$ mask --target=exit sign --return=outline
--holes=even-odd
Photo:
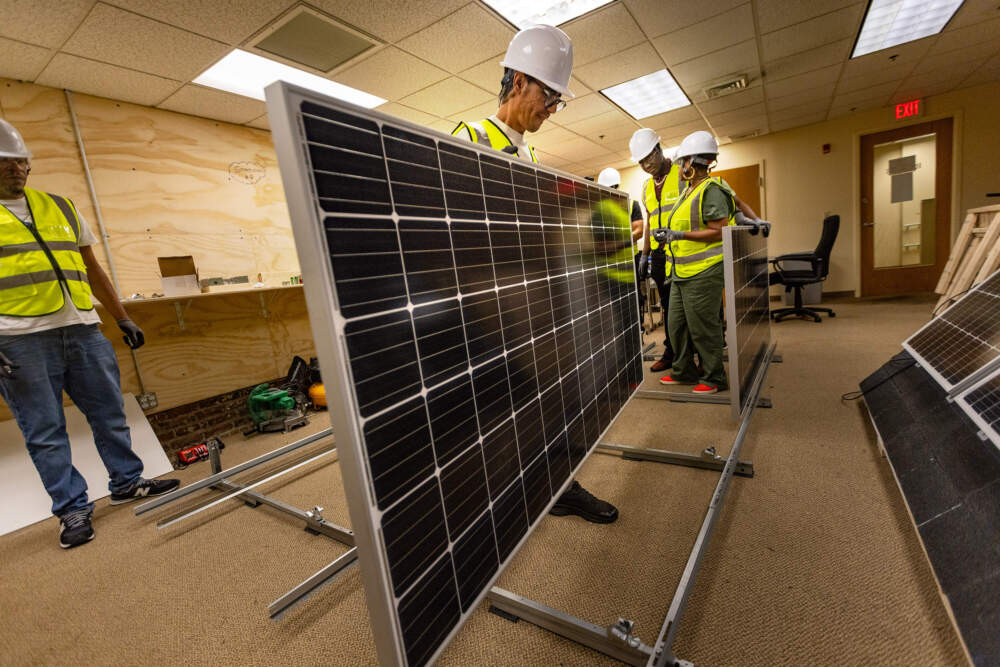
[[[895,119],[901,119],[920,116],[923,110],[923,104],[921,99],[895,104]]]

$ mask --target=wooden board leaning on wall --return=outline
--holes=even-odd
[[[150,414],[286,375],[294,355],[308,359],[316,354],[302,288],[289,288],[213,294],[189,299],[135,301],[124,305],[134,321],[145,331],[146,343],[137,353],[146,391],[156,392],[159,405]],[[123,392],[140,393],[133,360],[113,319],[99,307],[103,323],[102,332],[112,341],[119,364]],[[0,399],[0,421],[11,417],[8,407]],[[182,314],[179,320],[175,304],[179,305]]]

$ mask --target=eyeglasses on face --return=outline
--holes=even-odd
[[[544,101],[544,106],[547,108],[554,106],[556,112],[563,110],[567,104],[566,100],[561,99],[561,93],[553,90],[540,81],[532,77],[528,77],[530,81],[538,85],[541,89],[545,98]]]

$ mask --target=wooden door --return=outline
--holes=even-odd
[[[722,170],[712,170],[711,175],[723,178],[733,189],[738,197],[745,202],[756,212],[759,217],[763,217],[761,202],[760,167],[757,163],[751,166]]]
[[[861,137],[861,230],[862,297],[933,291],[948,258],[951,234],[952,118],[918,124]]]

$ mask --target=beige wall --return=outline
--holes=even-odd
[[[825,291],[859,290],[860,280],[860,249],[857,231],[860,227],[860,136],[899,127],[908,123],[893,120],[890,108],[882,108],[723,146],[718,168],[725,169],[763,162],[765,185],[764,212],[775,225],[771,238],[771,255],[812,249],[818,241],[823,217],[829,212],[841,215],[841,230],[832,254],[830,275],[824,286]],[[1000,108],[1000,84],[995,83],[928,98],[925,102],[925,115],[914,122],[954,117],[952,212],[952,232],[954,237],[966,209],[997,203],[996,199],[988,199],[985,194],[999,189],[1000,124],[996,120],[996,109]],[[622,171],[623,187],[636,197],[644,176],[638,167]],[[823,155],[820,147],[831,143],[831,153]]]

